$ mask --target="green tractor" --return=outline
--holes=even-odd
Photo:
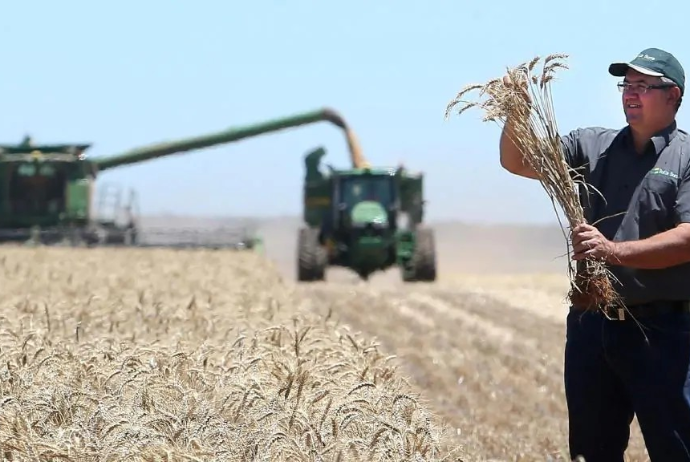
[[[373,168],[368,166],[338,170],[329,166],[329,174],[323,174],[318,166],[326,150],[319,148],[305,156],[306,173],[303,196],[304,204],[303,220],[305,224],[299,229],[297,267],[299,281],[324,281],[328,265],[351,269],[363,280],[368,280],[373,273],[395,266],[399,266],[403,282],[429,281],[436,281],[436,259],[435,236],[433,230],[422,224],[424,211],[423,188],[423,174],[411,174],[403,168]]]
[[[261,247],[261,240],[249,227],[229,227],[216,229],[147,227],[142,229],[137,212],[136,195],[131,191],[128,197],[123,197],[123,192],[112,188],[103,188],[95,195],[95,181],[98,173],[115,168],[189,151],[237,141],[293,127],[325,121],[329,122],[344,130],[354,166],[365,166],[354,134],[339,114],[328,108],[292,115],[242,127],[235,127],[201,136],[154,144],[107,157],[88,158],[85,154],[91,145],[86,143],[47,144],[35,145],[29,137],[19,144],[0,144],[0,242],[19,242],[95,246],[110,245],[170,247],[197,247],[255,249]]]

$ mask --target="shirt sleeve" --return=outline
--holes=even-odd
[[[684,171],[679,181],[677,194],[673,212],[676,224],[685,223],[690,223],[690,164]]]
[[[583,132],[579,129],[577,129],[569,132],[568,134],[561,136],[561,145],[565,162],[572,168],[577,168],[583,165],[584,161],[582,152],[579,142]]]

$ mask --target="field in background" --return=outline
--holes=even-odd
[[[0,314],[6,318],[0,336],[0,401],[0,441],[6,447],[64,454],[80,460],[97,460],[88,453],[120,455],[146,445],[146,454],[194,454],[201,460],[213,460],[208,451],[225,451],[218,460],[239,460],[255,451],[264,455],[269,447],[302,452],[307,460],[317,460],[313,451],[330,449],[323,460],[334,460],[339,450],[352,461],[355,448],[363,460],[378,460],[370,449],[422,450],[435,443],[443,453],[458,445],[464,461],[556,461],[567,447],[567,418],[562,381],[566,281],[563,236],[557,228],[492,228],[444,223],[437,226],[441,278],[437,284],[404,286],[395,270],[362,283],[345,271],[330,271],[327,284],[293,285],[296,220],[270,220],[258,224],[275,272],[249,254],[151,251],[78,251],[79,259],[65,265],[66,251],[5,250],[0,269],[3,291]],[[631,461],[647,460],[636,424],[628,453]],[[443,423],[448,439],[434,443]],[[418,460],[438,460],[427,454]]]

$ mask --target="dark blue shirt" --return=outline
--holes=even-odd
[[[566,161],[575,171],[575,178],[589,184],[589,191],[580,186],[580,198],[587,222],[596,226],[607,239],[615,241],[631,241],[644,239],[673,228],[680,223],[690,223],[690,138],[686,132],[677,128],[675,122],[653,137],[643,154],[636,154],[629,127],[617,130],[595,127],[577,129],[561,137]],[[690,300],[690,263],[663,269],[635,269],[611,265],[610,270],[618,280],[615,287],[628,306],[658,300]]]

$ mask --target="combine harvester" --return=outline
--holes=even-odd
[[[122,192],[110,188],[99,191],[98,206],[94,207],[95,180],[99,172],[184,152],[206,148],[299,126],[325,121],[332,123],[345,131],[351,152],[359,152],[353,135],[340,115],[329,109],[321,109],[241,127],[235,127],[201,136],[150,145],[116,155],[89,159],[85,154],[92,144],[33,144],[28,137],[20,144],[0,146],[0,243],[15,242],[51,245],[193,247],[256,249],[261,247],[261,239],[246,227],[211,229],[142,228],[136,215],[136,195],[131,190],[128,198],[122,198]],[[113,212],[105,216],[103,209],[109,205]]]

